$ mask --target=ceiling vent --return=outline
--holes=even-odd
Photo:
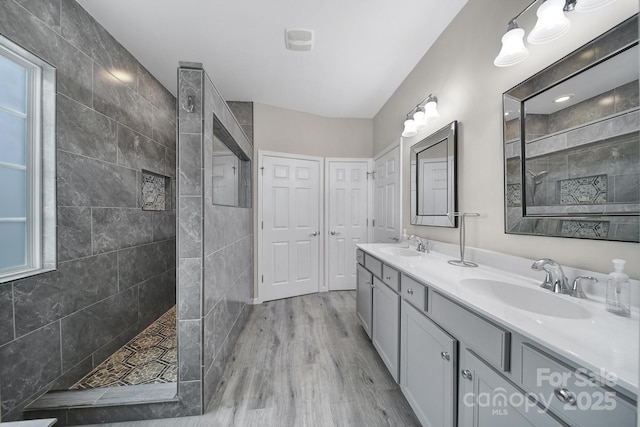
[[[287,49],[295,51],[308,51],[312,50],[313,46],[313,30],[301,29],[285,29],[285,44]]]

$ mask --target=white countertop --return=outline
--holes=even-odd
[[[359,248],[403,272],[427,284],[432,288],[471,309],[540,344],[597,374],[617,378],[615,384],[638,395],[639,351],[639,313],[637,308],[633,308],[631,318],[620,317],[607,312],[602,301],[591,299],[585,300],[558,294],[552,296],[559,298],[566,298],[588,310],[591,316],[586,319],[568,319],[548,316],[518,309],[502,302],[491,296],[481,294],[460,283],[463,279],[486,279],[512,283],[537,289],[541,292],[550,292],[539,288],[541,281],[481,265],[476,268],[467,268],[450,265],[446,261],[454,258],[440,253],[422,254],[418,257],[405,257],[390,255],[380,251],[381,247],[398,246],[386,244],[358,244]]]

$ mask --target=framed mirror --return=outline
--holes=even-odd
[[[457,121],[454,121],[446,126],[412,146],[410,151],[411,183],[411,224],[418,225],[449,227],[457,227],[457,217],[446,214],[456,211],[457,207],[456,174],[457,154]]]
[[[505,189],[505,233],[639,242],[640,178],[638,76],[638,28],[636,15],[503,94]]]

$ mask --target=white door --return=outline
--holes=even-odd
[[[374,179],[374,242],[384,242],[391,243],[399,241],[400,234],[401,200],[400,147],[398,146],[375,160],[374,168],[375,174]]]
[[[421,184],[422,200],[422,204],[418,213],[421,215],[441,215],[448,211],[447,201],[448,199],[448,182],[447,159],[423,159],[420,161],[422,170],[420,176],[423,178]]]
[[[330,158],[327,162],[327,194],[325,208],[327,224],[327,272],[328,290],[351,290],[356,288],[356,244],[367,242],[368,187],[367,176],[370,160],[349,161]]]
[[[259,298],[263,301],[278,299],[318,292],[320,280],[320,175],[322,159],[301,156],[297,158],[284,155],[261,155],[261,177],[262,182],[261,201],[261,244],[259,256],[261,268],[260,275]]]

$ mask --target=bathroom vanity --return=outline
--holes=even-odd
[[[357,315],[385,364],[424,426],[601,426],[606,425],[635,426],[638,385],[638,312],[634,312],[631,319],[612,316],[598,301],[582,300],[540,289],[535,280],[483,266],[473,269],[461,268],[447,264],[449,257],[436,253],[426,254],[385,244],[360,244],[357,251]]]

